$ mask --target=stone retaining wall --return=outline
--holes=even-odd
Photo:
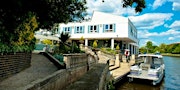
[[[97,55],[93,55],[84,53],[80,54],[82,53],[78,54],[63,54],[64,58],[64,61],[66,65],[66,69],[71,68],[85,66],[89,67],[87,68],[90,69],[91,68],[93,64],[97,63],[97,59],[99,59],[95,56]]]
[[[70,84],[78,79],[87,72],[87,70],[86,66],[81,66],[83,67],[77,67],[73,69],[63,69],[56,72],[43,79],[38,80],[33,82],[29,85],[23,88],[25,89],[22,90],[63,90],[63,88],[64,88]]]
[[[94,65],[96,60],[93,60],[97,58],[95,58],[89,54],[81,53],[83,54],[64,54],[64,61],[66,64],[66,69],[63,69],[56,72],[51,75],[50,75],[43,79],[32,82],[31,84],[25,87],[24,86],[24,90],[62,90],[69,85],[80,78],[81,77],[92,67],[93,67],[93,63]]]
[[[72,84],[65,88],[67,89],[64,90],[107,90],[107,86],[110,78],[109,69],[109,65],[107,64],[97,63],[99,64],[96,64],[93,66],[91,70],[90,70],[78,80]]]
[[[9,53],[5,54],[1,54],[0,57],[0,81],[4,80],[4,79],[9,77],[29,67],[31,63],[31,53]]]

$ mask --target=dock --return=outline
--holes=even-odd
[[[98,56],[100,60],[99,61],[105,60],[109,59],[110,61],[109,67],[110,73],[114,81],[114,84],[118,82],[122,79],[126,77],[129,73],[130,71],[130,67],[135,64],[135,58],[130,60],[129,62],[126,62],[126,58],[125,57],[121,57],[122,61],[120,61],[120,59],[116,57],[112,58],[113,57],[106,57],[108,56],[101,53],[99,53]]]

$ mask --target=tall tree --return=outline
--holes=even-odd
[[[139,50],[140,53],[146,53],[147,52],[146,47],[141,47]]]
[[[53,24],[56,23],[66,23],[70,21],[81,20],[85,19],[83,18],[86,14],[86,9],[87,9],[85,0],[8,0],[10,1],[4,0],[4,1],[0,3],[0,16],[1,14],[0,21],[0,43],[7,44],[7,45],[11,43],[12,41],[14,42],[18,42],[13,40],[19,40],[15,38],[17,38],[19,34],[17,34],[17,28],[19,32],[23,31],[24,28],[19,28],[19,25],[23,26],[22,25],[27,22],[23,22],[27,19],[27,15],[30,13],[34,15],[37,21],[38,25],[37,29],[40,28],[45,28],[47,29],[52,28]]]
[[[152,53],[152,51],[153,43],[150,41],[149,41],[146,43],[147,53]]]
[[[122,0],[123,2],[123,7],[125,8],[130,6],[131,7],[135,7],[135,11],[138,12],[142,12],[142,11],[146,6],[145,0]],[[102,0],[102,2],[105,2],[105,0]]]
[[[165,53],[166,51],[167,45],[165,43],[161,43],[163,44],[160,44],[159,48],[161,53]]]

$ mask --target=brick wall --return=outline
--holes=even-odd
[[[25,69],[30,66],[31,60],[31,53],[8,53],[6,54],[1,54],[0,57],[0,81],[4,80],[4,79],[9,77]]]

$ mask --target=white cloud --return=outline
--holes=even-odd
[[[150,39],[143,39],[141,40],[140,41],[140,46],[146,46],[146,44],[149,40],[150,41],[154,44],[152,45],[158,45],[157,42],[154,41]]]
[[[174,40],[174,37],[169,37],[168,40]]]
[[[180,0],[168,0],[173,3],[172,8],[172,10],[176,11],[180,11]]]
[[[127,7],[129,8],[123,8],[122,5],[122,0],[105,0],[105,2],[102,2],[102,0],[87,0],[87,5],[88,9],[87,10],[88,14],[92,14],[94,10],[95,11],[98,11],[105,12],[118,15],[135,15],[139,13],[135,13],[134,8]]]
[[[164,4],[165,4],[166,0],[155,0],[152,6],[154,10],[155,9],[156,9]]]
[[[165,4],[167,2],[172,2],[173,3],[172,6],[172,10],[176,11],[180,11],[180,0],[155,0],[153,4],[154,5],[149,5],[152,6],[152,9],[156,9],[161,6]]]
[[[180,20],[177,20],[173,22],[169,27],[170,28],[178,30],[180,30]]]
[[[149,32],[148,30],[144,30],[138,31],[138,37],[141,38],[145,38],[154,37],[154,36],[158,37],[161,36],[159,37],[166,36],[173,36],[174,38],[175,40],[175,38],[180,37],[179,34],[180,36],[180,31],[171,29],[163,32],[158,33],[156,32]]]
[[[172,10],[176,11],[180,11],[180,3],[177,3],[175,2],[174,1]]]
[[[131,16],[129,17],[132,22],[134,23],[138,30],[139,29],[154,29],[154,28],[162,25],[166,22],[164,21],[171,20],[171,17],[174,15],[171,13],[147,13],[139,16]]]

